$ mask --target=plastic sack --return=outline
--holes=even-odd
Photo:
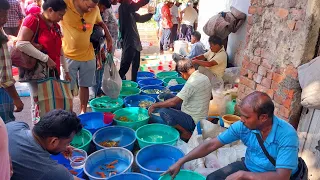
[[[225,73],[223,77],[222,78],[226,85],[227,84],[235,84],[239,83],[240,69],[240,67],[230,67],[232,68],[227,68],[225,71]]]
[[[108,54],[107,63],[106,61],[105,66],[102,81],[102,89],[106,96],[110,96],[109,97],[114,99],[118,97],[120,93],[122,85],[122,80],[116,68],[116,66],[113,60],[114,59],[109,57],[112,55]]]

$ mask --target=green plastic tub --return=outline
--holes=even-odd
[[[103,96],[105,97],[96,98],[90,101],[90,107],[91,107],[93,112],[113,112],[117,110],[122,108],[124,103],[122,99],[121,98],[115,99],[111,99],[111,98],[107,96]]]
[[[141,91],[139,88],[131,87],[123,87],[120,92],[120,96],[124,98],[125,97],[133,95],[139,95]]]
[[[135,82],[128,80],[122,80],[122,88],[125,87],[132,87],[137,88],[138,86],[139,85]]]
[[[163,71],[165,72],[160,72],[156,74],[156,77],[161,80],[165,79],[166,78],[174,77],[178,77],[178,73],[175,71]]]
[[[114,112],[115,116],[114,119],[117,125],[122,126],[128,127],[133,129],[134,130],[135,130],[144,125],[148,123],[149,119],[148,110],[144,108],[136,107],[127,107],[122,109],[121,109]],[[127,118],[127,121],[120,120],[120,118],[122,118],[125,117]]]
[[[71,143],[69,144],[72,146],[76,148],[84,150],[88,152],[90,144],[90,143],[92,140],[92,136],[91,132],[83,128],[79,133],[75,135]]]
[[[142,148],[149,145],[159,144],[176,145],[177,142],[180,136],[178,131],[174,128],[173,127],[161,124],[158,124],[154,123],[156,124],[151,124],[145,125],[136,130],[136,134],[135,134],[139,144],[140,148]]]
[[[188,170],[180,170],[180,171],[175,178],[175,180],[205,180],[206,178],[200,174],[196,172]],[[161,180],[170,180],[172,179],[170,175],[171,174],[167,174],[167,175],[162,176],[158,179]]]
[[[169,82],[173,79],[175,79],[176,80],[178,84],[185,84],[186,82],[187,81],[180,77],[168,77],[170,78],[166,78],[162,81],[164,81],[164,85],[167,86]]]

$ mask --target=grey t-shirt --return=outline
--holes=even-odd
[[[70,174],[66,168],[50,158],[50,153],[41,147],[35,140],[29,127],[26,123],[22,122],[11,122],[6,125],[9,137],[9,152],[12,160],[13,170],[13,175],[11,180],[21,180],[25,179],[30,180],[73,180],[73,176]]]

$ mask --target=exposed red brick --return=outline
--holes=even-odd
[[[273,73],[273,76],[272,80],[276,82],[277,83],[283,82],[281,81],[284,79],[284,75],[283,77],[282,75],[277,73]]]
[[[260,75],[256,73],[253,75],[253,79],[256,83],[260,84],[261,82],[263,77]]]
[[[275,91],[277,91],[279,87],[279,83],[274,81],[272,81],[271,88],[272,89]]]
[[[246,87],[245,94],[248,95],[254,92],[255,90],[255,88]]]
[[[253,19],[254,21],[253,17],[254,18],[253,16],[248,16],[247,21],[248,19],[248,24],[251,25],[253,25]]]
[[[296,21],[294,20],[288,20],[287,23],[288,27],[290,30],[294,30],[295,29]]]
[[[266,92],[268,89],[267,88],[259,84],[258,83],[256,89],[257,91]]]
[[[284,68],[278,66],[274,66],[273,68],[272,66],[272,70],[274,73],[283,74],[284,72]]]
[[[264,66],[259,66],[258,69],[258,74],[263,75],[261,76],[266,76],[267,74],[267,68],[263,67]]]
[[[248,79],[251,79],[252,81],[254,73],[252,71],[248,70],[247,71],[248,75],[247,73],[248,77]]]
[[[267,72],[267,78],[272,80],[273,74],[272,72]]]
[[[277,11],[275,12],[278,17],[283,19],[287,17],[289,15],[289,11],[286,9],[282,8],[278,8],[274,11]]]
[[[282,116],[287,119],[289,118],[290,114],[290,110],[283,106],[280,106],[280,112],[281,116]]]
[[[250,14],[256,14],[257,12],[257,8],[253,6],[250,6],[248,12]]]
[[[288,97],[286,98],[293,99],[295,91],[294,89],[283,89],[283,91],[287,96]]]
[[[284,98],[280,96],[276,93],[275,92],[274,97],[275,102],[276,102],[281,105],[283,104]]]
[[[239,84],[238,88],[238,92],[241,93],[243,93],[245,90],[246,86],[242,84]]]
[[[298,20],[302,20],[302,22],[305,18],[306,13],[304,9],[291,9],[290,12],[290,19],[298,21]]]
[[[256,85],[256,83],[254,81],[242,76],[240,78],[240,83],[241,83],[248,87],[252,89],[255,89]]]
[[[251,1],[251,5],[258,5],[258,0],[251,0],[250,3]]]
[[[290,109],[292,103],[292,99],[288,98],[285,100],[284,99],[283,106],[286,107],[288,109]]]
[[[250,64],[249,62],[247,69],[252,71],[256,73],[258,70],[258,65],[251,62]]]
[[[244,68],[241,68],[240,71],[240,75],[243,76],[247,76],[248,74],[248,70]]]
[[[275,91],[271,89],[268,89],[266,92],[270,97],[272,100],[274,96],[274,93]]]
[[[257,65],[260,65],[261,63],[261,57],[258,56],[254,56],[251,62]]]
[[[254,51],[254,55],[257,56],[261,56],[261,48],[256,48]]]
[[[257,14],[261,16],[263,13],[263,8],[262,7],[258,7],[257,10]]]
[[[269,88],[267,89],[271,88],[272,81],[270,79],[264,78],[263,78],[261,82],[261,86],[262,85],[267,88]]]
[[[262,59],[262,61],[261,65],[266,68],[268,69],[272,69],[272,66],[267,59]]]
[[[302,29],[304,24],[304,22],[300,20],[298,22],[297,20],[295,27],[295,31],[298,31]]]
[[[285,68],[284,74],[285,73],[287,75],[292,77],[293,78],[297,79],[298,77],[298,72],[297,68],[293,67],[295,66],[289,65]]]

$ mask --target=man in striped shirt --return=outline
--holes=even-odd
[[[24,105],[21,100],[18,94],[14,85],[15,81],[12,74],[12,64],[9,53],[7,45],[8,39],[3,30],[3,26],[7,21],[8,15],[8,11],[10,7],[9,3],[5,0],[1,0],[0,3],[0,116],[5,123],[16,120],[13,114],[14,108],[16,105],[16,112],[22,111]]]
[[[206,119],[208,112],[211,95],[211,84],[209,78],[205,75],[202,74],[194,68],[191,61],[186,59],[182,59],[177,64],[177,70],[181,75],[187,81],[183,88],[177,95],[166,100],[166,101],[153,104],[149,109],[149,115],[157,108],[161,108],[159,110],[160,115],[163,120],[161,123],[169,125],[175,127],[181,133],[181,137],[184,141],[190,138],[195,127],[197,123],[201,120]],[[181,104],[181,109],[177,107]]]

